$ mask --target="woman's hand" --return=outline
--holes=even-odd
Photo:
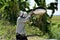
[[[33,11],[32,11],[28,14],[32,16],[34,14]]]

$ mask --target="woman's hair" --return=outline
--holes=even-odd
[[[20,11],[19,14],[19,16],[23,18],[27,17],[27,13],[23,11]]]

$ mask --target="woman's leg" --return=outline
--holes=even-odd
[[[16,34],[16,40],[27,40],[27,36],[23,35],[23,36],[19,34]]]
[[[16,40],[22,40],[22,36],[20,34],[16,34]]]
[[[27,37],[28,36],[23,36],[23,40],[28,40]]]

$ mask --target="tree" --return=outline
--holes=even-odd
[[[38,19],[37,17],[35,23],[38,28],[39,26],[39,28],[43,33],[44,34],[48,32],[49,31],[48,26],[50,23],[47,22],[49,21],[47,21],[49,17],[49,14],[48,16],[47,11],[45,14],[41,16],[42,15],[38,15],[39,17]],[[46,5],[45,0],[34,0],[39,7],[42,7],[46,9]],[[38,21],[37,22],[37,20],[38,20]],[[38,23],[39,23],[39,24],[38,25]]]
[[[53,2],[48,5],[51,5],[46,8],[52,10],[52,13],[50,19],[52,18],[54,13],[55,13],[55,9],[58,10],[57,4],[58,6],[57,0],[54,4]]]
[[[28,4],[27,0],[23,1],[25,0],[0,0],[0,6],[1,4],[0,9],[0,13],[1,13],[3,18],[6,20],[7,20],[12,24],[16,24],[16,22],[18,15],[19,11],[23,9],[23,10],[27,10],[24,8],[29,8],[29,4]]]
[[[0,0],[0,2],[3,4],[0,4],[4,6],[1,6],[1,7],[0,11],[1,9],[0,13],[2,13],[2,17],[6,20],[7,20],[11,23],[16,23],[17,15],[18,10],[19,12],[19,6],[17,2],[18,1],[6,0]]]
[[[50,6],[48,7],[46,7],[46,3],[45,0],[34,0],[39,7],[42,7],[46,9],[51,9],[52,11],[52,13],[50,17],[47,13],[47,11],[43,16],[39,15],[38,14],[39,18],[34,17],[36,18],[31,20],[33,21],[32,25],[33,24],[38,27],[41,31],[43,31],[44,34],[47,33],[51,32],[49,31],[49,27],[47,26],[49,26],[51,22],[49,21],[52,21],[48,19],[51,19],[55,11],[55,8],[57,10],[58,9],[57,6],[57,0],[56,3],[50,3]],[[38,20],[38,21],[37,22],[37,20]]]

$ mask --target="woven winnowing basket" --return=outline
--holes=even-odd
[[[35,14],[41,15],[45,14],[46,10],[42,9],[36,9],[36,10],[32,12]]]

